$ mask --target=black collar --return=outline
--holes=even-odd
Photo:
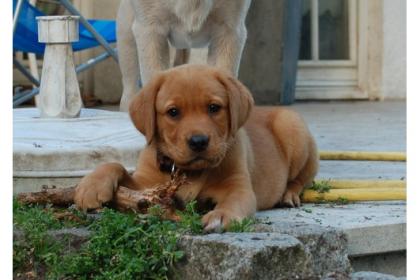
[[[164,154],[160,151],[158,150],[156,155],[157,163],[161,172],[170,174],[172,176],[179,170],[172,159]],[[180,170],[189,177],[196,177],[201,175],[203,170]]]
[[[157,151],[157,163],[161,172],[168,173],[172,174],[175,170],[174,160],[173,162],[173,160],[159,151]]]

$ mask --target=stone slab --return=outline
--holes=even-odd
[[[344,205],[326,204],[304,204],[301,208],[287,209],[279,209],[264,211],[257,213],[257,217],[265,220],[269,227],[276,231],[289,234],[293,231],[297,231],[302,232],[302,229],[317,225],[323,229],[337,230],[342,231],[346,234],[348,241],[348,254],[351,256],[357,256],[402,251],[406,250],[406,203],[402,201],[390,201],[388,202],[363,202]]]
[[[291,279],[316,279],[313,274],[312,267],[312,258],[300,241],[289,235],[274,233],[226,233],[224,234],[212,234],[201,236],[186,236],[182,238],[179,243],[181,248],[185,250],[186,256],[185,260],[178,264],[175,271],[185,279],[282,279],[286,280]]]
[[[146,143],[144,136],[137,131],[131,122],[127,113],[90,109],[82,109],[80,117],[71,119],[39,118],[40,112],[35,108],[27,108],[23,109],[14,109],[13,160],[14,192],[21,190],[39,190],[44,183],[51,184],[64,185],[79,179],[102,163],[111,162],[120,162],[130,171],[134,171],[139,153]],[[47,178],[52,179],[49,183]]]

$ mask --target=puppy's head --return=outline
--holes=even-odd
[[[215,167],[222,161],[238,129],[244,124],[248,117],[253,104],[252,96],[243,84],[229,74],[208,66],[185,65],[157,74],[140,92],[131,102],[129,110],[132,121],[139,131],[145,135],[149,144],[154,143],[159,151],[173,160],[178,167],[190,170],[196,170]]]

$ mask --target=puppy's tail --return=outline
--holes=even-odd
[[[184,64],[188,63],[190,56],[190,49],[176,49],[176,51],[173,64],[174,67]]]

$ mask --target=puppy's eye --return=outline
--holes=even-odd
[[[180,112],[177,108],[172,108],[168,110],[167,113],[170,117],[175,118],[179,116]]]
[[[221,106],[217,104],[210,104],[208,107],[208,111],[211,115],[212,114],[219,112],[221,108]]]

